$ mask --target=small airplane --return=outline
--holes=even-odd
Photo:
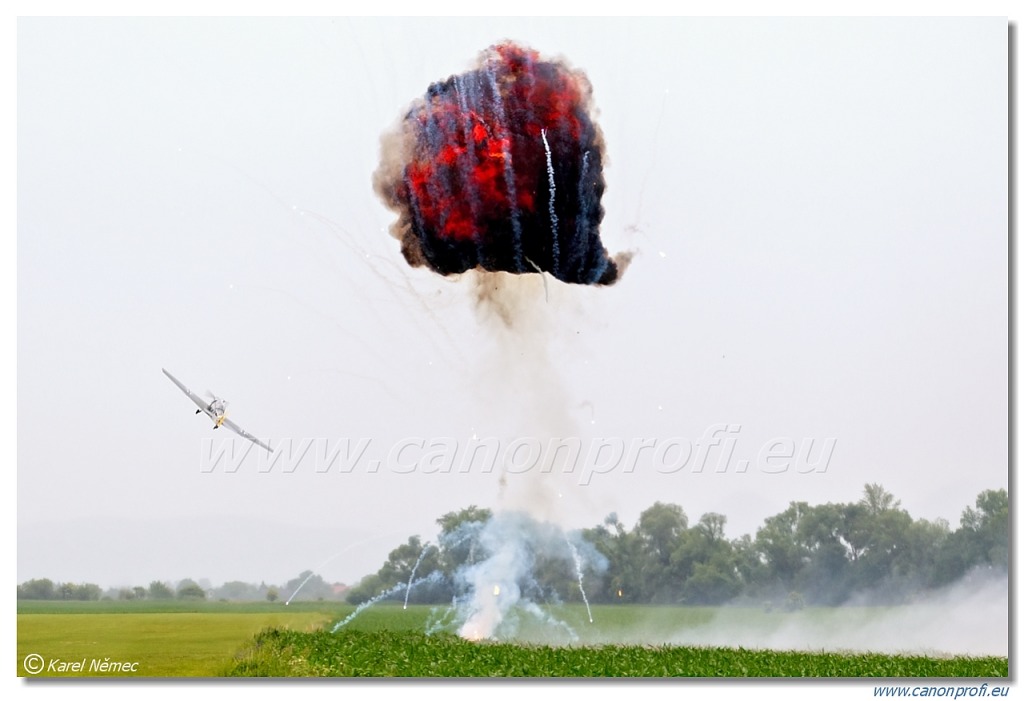
[[[162,369],[163,373],[199,407],[195,413],[204,413],[214,421],[214,429],[225,426],[240,436],[265,449],[269,452],[273,452],[272,448],[255,437],[227,418],[226,411],[228,402],[211,394],[211,401],[205,401],[198,395],[191,391],[181,382],[169,373],[166,369]]]

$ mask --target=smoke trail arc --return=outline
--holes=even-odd
[[[344,627],[366,609],[387,598],[396,594],[404,589],[410,590],[415,587],[428,583],[435,583],[441,580],[443,574],[439,571],[434,571],[430,575],[410,583],[400,582],[389,589],[382,592],[378,595],[362,603],[344,619],[335,624],[330,631],[334,633]]]
[[[583,563],[578,550],[567,535],[566,542],[571,552],[579,591],[586,607],[588,619],[590,623],[594,622],[588,597],[587,597],[583,582]]]
[[[406,589],[405,597],[403,605],[403,610],[408,609],[409,595],[412,589],[414,578],[420,564],[428,551],[436,546],[428,542],[422,549],[413,567],[412,567],[409,579]]]
[[[443,275],[458,274],[474,268],[518,274],[545,272],[566,283],[609,285],[617,281],[630,257],[628,253],[611,257],[600,240],[599,229],[604,213],[600,200],[606,187],[602,170],[604,148],[603,135],[592,117],[591,86],[585,75],[560,61],[542,59],[537,52],[507,41],[483,51],[474,70],[431,84],[424,97],[414,102],[394,132],[384,135],[382,162],[374,176],[375,190],[399,217],[391,228],[409,265],[427,267]]]

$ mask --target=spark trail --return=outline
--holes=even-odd
[[[375,597],[366,601],[361,604],[348,616],[333,627],[331,633],[336,632],[350,622],[366,609],[372,606],[380,601],[401,591],[403,588],[410,589],[415,586],[428,582],[434,582],[439,581],[441,574],[438,570],[425,577],[411,584],[404,582],[399,583]]]
[[[407,610],[409,597],[412,587],[415,574],[427,551],[434,546],[428,542],[422,550],[411,571],[409,580],[407,585],[405,597],[403,605],[403,610]]]
[[[566,542],[569,547],[572,554],[579,589],[587,610],[589,622],[594,623],[588,599],[583,586],[583,575],[581,558],[577,549],[570,539],[566,536]]]
[[[313,569],[310,573],[298,586],[285,602],[286,607],[310,580],[315,574],[330,562],[341,555],[353,549],[384,537],[391,534],[379,534],[351,544],[327,558]]]

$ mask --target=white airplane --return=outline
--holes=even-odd
[[[214,429],[225,426],[240,436],[265,449],[269,452],[273,452],[271,448],[227,418],[226,411],[228,401],[211,395],[211,401],[205,401],[199,396],[191,391],[165,369],[162,369],[163,373],[199,407],[195,414],[204,413],[214,421]]]

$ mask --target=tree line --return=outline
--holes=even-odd
[[[971,575],[991,574],[1006,577],[1009,557],[1009,514],[1007,490],[986,490],[977,496],[974,506],[965,508],[955,530],[944,520],[914,519],[894,496],[878,484],[867,484],[859,501],[816,505],[793,501],[783,512],[767,518],[755,534],[733,539],[725,537],[726,516],[707,512],[693,523],[679,505],[657,502],[645,510],[630,529],[613,512],[601,523],[577,535],[600,556],[589,558],[583,586],[591,603],[617,603],[715,605],[731,602],[790,608],[812,605],[837,605],[854,600],[874,604],[900,604]],[[483,524],[492,518],[491,510],[472,507],[441,516],[438,544],[427,546],[415,535],[391,551],[384,565],[349,591],[348,603],[359,604],[390,590],[404,597],[404,584],[414,579],[426,581],[409,592],[410,602],[449,603],[459,592],[458,570],[480,556],[480,545],[474,537],[454,537],[474,524]],[[579,599],[578,574],[561,558],[539,550],[533,553],[531,587],[550,602]]]
[[[283,585],[256,584],[242,581],[230,581],[215,587],[204,581],[197,582],[187,578],[175,584],[159,581],[152,581],[148,587],[138,586],[115,587],[104,590],[98,584],[86,583],[55,582],[47,578],[31,579],[17,586],[17,596],[19,600],[71,600],[86,601],[113,600],[170,600],[271,601],[286,600],[297,593],[296,600],[342,600],[347,589],[344,585],[328,583],[319,575],[307,570]]]
[[[715,605],[733,601],[768,606],[836,605],[853,600],[879,604],[901,603],[969,576],[1007,576],[1009,555],[1009,510],[1007,489],[987,490],[978,495],[973,507],[966,507],[955,530],[944,520],[913,519],[893,495],[877,484],[867,484],[858,502],[815,505],[792,501],[784,511],[766,519],[755,534],[729,540],[725,535],[726,516],[707,512],[693,523],[679,505],[658,502],[644,510],[631,528],[612,513],[600,524],[574,534],[588,550],[583,586],[591,603],[620,603]],[[281,586],[232,581],[218,587],[188,579],[104,590],[96,584],[33,579],[17,585],[18,600],[180,599],[237,601],[344,600],[357,605],[388,591],[403,599],[409,581],[421,582],[409,592],[409,602],[445,604],[460,593],[459,570],[483,556],[478,530],[494,517],[490,510],[473,506],[439,517],[440,534],[433,546],[414,536],[391,551],[380,569],[351,588],[328,582],[309,569]],[[549,601],[578,600],[580,584],[566,554],[534,549],[530,569],[532,594]]]
[[[207,591],[194,581],[190,579],[181,580],[176,586],[160,581],[152,581],[148,587],[136,586],[102,589],[99,585],[92,583],[55,582],[47,578],[38,578],[27,581],[17,586],[17,599],[22,600],[61,600],[74,601],[125,600],[148,599],[152,600],[189,599],[206,599]]]

